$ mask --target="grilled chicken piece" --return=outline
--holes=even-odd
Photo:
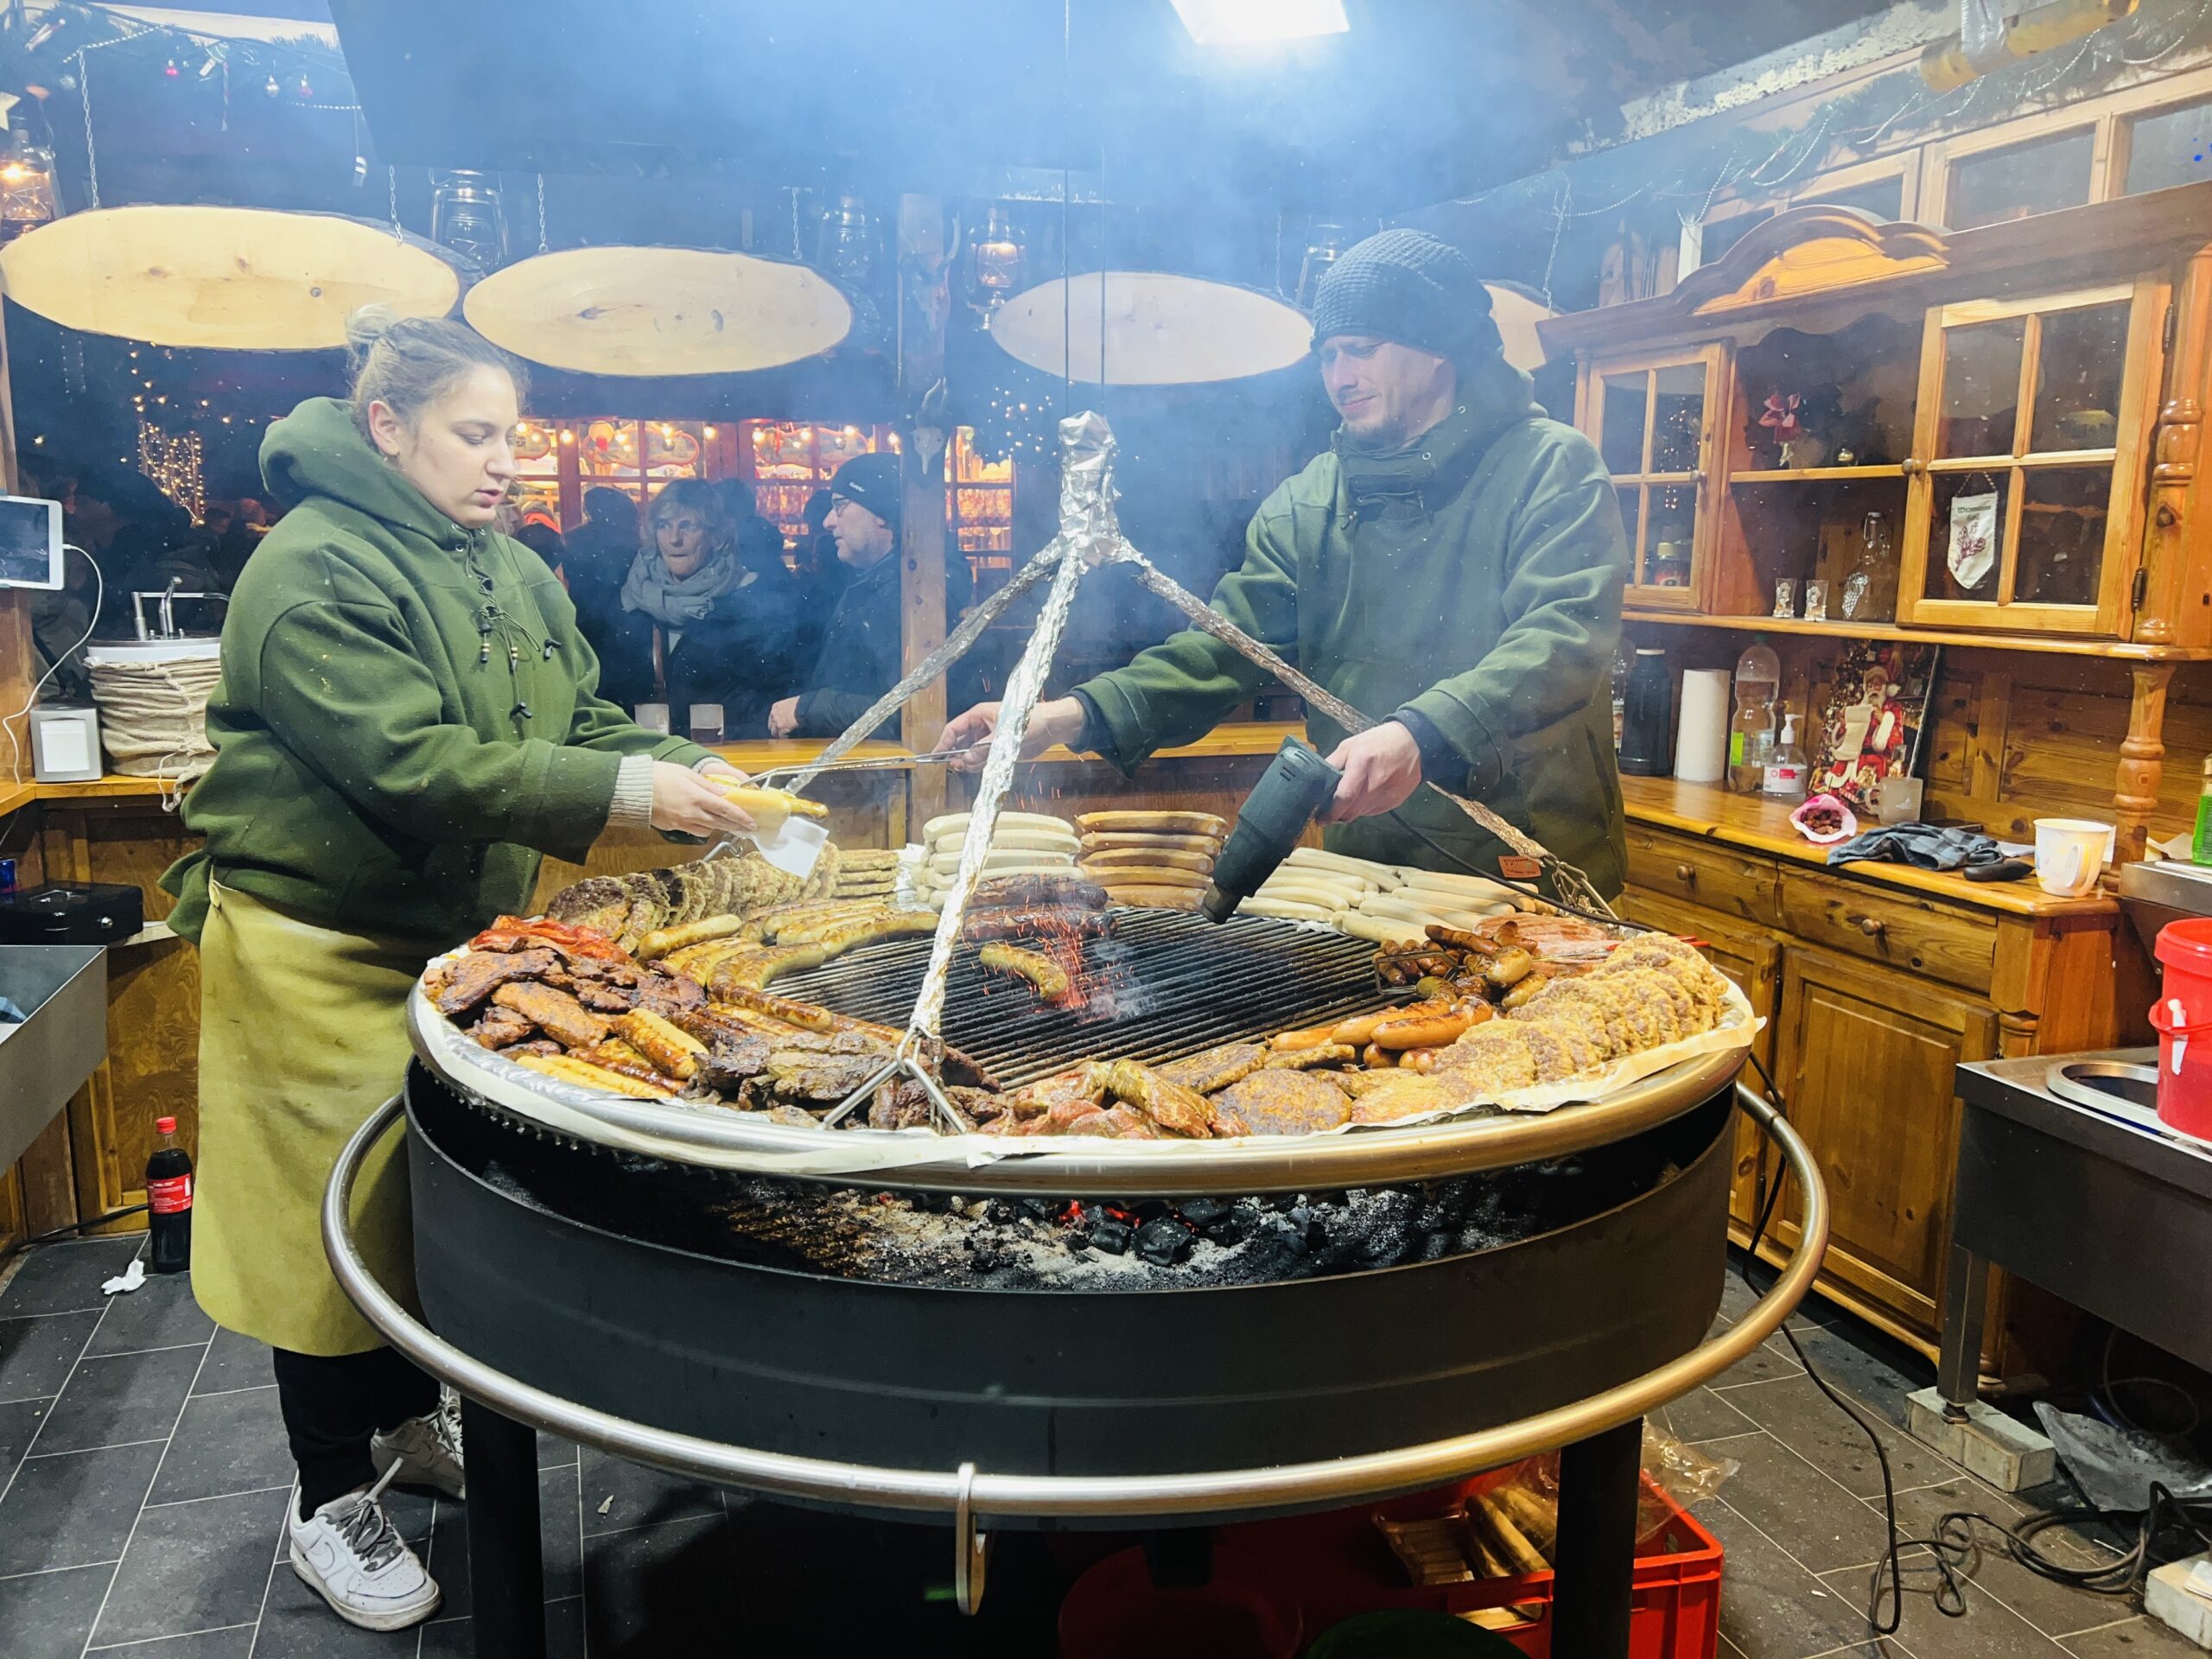
[[[518,980],[499,986],[493,994],[493,1001],[524,1016],[550,1037],[571,1049],[588,1047],[606,1039],[609,1030],[608,1021],[586,1009],[572,995],[549,985]]]
[[[1338,1127],[1351,1120],[1353,1103],[1334,1083],[1307,1071],[1274,1068],[1261,1070],[1229,1087],[1217,1103],[1217,1110],[1225,1110],[1243,1120],[1249,1134],[1274,1135],[1311,1134]]]
[[[562,968],[562,958],[551,949],[526,949],[506,953],[471,951],[450,963],[432,998],[440,1013],[451,1018],[462,1015],[488,999],[499,986],[516,980],[539,980]]]
[[[1073,1135],[1128,1140],[1154,1140],[1163,1138],[1161,1131],[1154,1123],[1126,1104],[1084,1115],[1063,1132]]]
[[[895,1130],[929,1127],[932,1121],[932,1107],[925,1090],[912,1077],[888,1079],[875,1090],[868,1115],[868,1126],[873,1129]]]
[[[1106,1090],[1106,1065],[1086,1062],[1069,1071],[1037,1080],[1006,1096],[1009,1114],[1017,1120],[1029,1120],[1046,1116],[1058,1104],[1079,1101],[1094,1109],[1103,1106]]]
[[[837,1103],[869,1082],[885,1062],[880,1054],[834,1055],[800,1050],[775,1050],[769,1054],[766,1074],[779,1094],[795,1099]]]
[[[1160,1068],[1161,1077],[1207,1095],[1216,1094],[1257,1070],[1269,1057],[1264,1044],[1234,1043],[1220,1046]]]
[[[491,1050],[501,1050],[529,1039],[536,1029],[530,1020],[512,1010],[495,1006],[486,1010],[468,1033],[481,1046]]]
[[[1155,1071],[1132,1061],[1118,1060],[1109,1065],[1106,1083],[1109,1092],[1125,1103],[1135,1107],[1168,1133],[1192,1139],[1211,1138],[1214,1126],[1214,1113],[1205,1096],[1184,1085],[1172,1082]]]

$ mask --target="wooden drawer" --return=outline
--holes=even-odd
[[[1993,916],[1793,869],[1781,871],[1781,897],[1787,928],[1808,943],[1985,994],[1991,987],[1998,932]]]
[[[1737,853],[1690,838],[1630,824],[1626,834],[1628,884],[1662,899],[1700,906],[1732,917],[1779,925],[1783,915],[1778,893],[1780,873],[1773,861]]]

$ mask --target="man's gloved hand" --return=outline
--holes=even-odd
[[[1421,782],[1421,754],[1413,734],[1403,724],[1389,720],[1340,744],[1325,758],[1330,765],[1345,774],[1331,804],[1318,816],[1322,822],[1344,823],[1389,812],[1408,799]]]

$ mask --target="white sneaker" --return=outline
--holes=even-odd
[[[380,1498],[391,1477],[389,1471],[376,1483],[321,1505],[306,1522],[298,1519],[296,1508],[289,1518],[289,1556],[296,1573],[346,1621],[373,1631],[410,1627],[429,1618],[442,1604],[442,1592],[412,1550],[404,1542],[382,1509]]]
[[[372,1436],[370,1453],[374,1467],[402,1486],[430,1488],[457,1500],[465,1499],[465,1474],[458,1396],[448,1392],[432,1413],[406,1421],[387,1432],[382,1430]]]

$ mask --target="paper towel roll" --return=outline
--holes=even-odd
[[[1681,684],[1675,776],[1686,782],[1718,783],[1725,776],[1730,720],[1731,675],[1727,670],[1685,671]]]

